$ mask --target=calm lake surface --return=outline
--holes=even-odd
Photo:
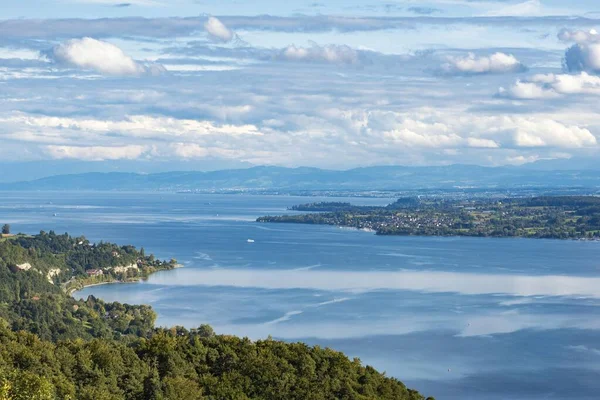
[[[158,325],[194,327],[207,322],[219,332],[258,339],[270,336],[290,341],[300,341],[332,347],[401,379],[409,386],[440,399],[597,399],[600,387],[600,243],[590,242],[514,239],[379,237],[367,232],[323,226],[260,224],[253,221],[259,216],[285,213],[288,206],[325,199],[278,196],[168,194],[158,193],[0,193],[0,223],[10,223],[15,231],[35,233],[42,229],[86,235],[90,239],[140,246],[162,258],[177,258],[186,268],[153,275],[147,282],[90,287],[75,296],[95,295],[109,301],[151,304],[158,313]],[[334,199],[361,204],[384,205],[392,199]]]

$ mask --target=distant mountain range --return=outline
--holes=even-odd
[[[466,188],[489,189],[534,188],[563,188],[568,187],[591,188],[600,188],[600,172],[596,170],[549,170],[520,167],[486,167],[467,165],[454,165],[437,167],[416,167],[394,166],[369,167],[340,171],[304,167],[300,168],[272,167],[268,166],[204,172],[192,171],[170,172],[147,174],[113,172],[105,173],[88,173],[53,176],[30,181],[11,183],[0,183],[0,190],[133,190],[177,190],[218,191],[230,190],[299,191],[393,191],[427,189],[462,189]]]

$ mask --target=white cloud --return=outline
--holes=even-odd
[[[444,72],[454,74],[494,74],[511,73],[524,71],[527,68],[513,56],[505,53],[498,52],[488,56],[481,56],[479,57],[470,52],[467,56],[461,57],[449,57],[448,62],[442,66]]]
[[[234,149],[223,147],[218,147],[213,144],[205,146],[195,143],[190,143],[183,142],[179,143],[173,143],[167,146],[163,146],[155,149],[153,155],[167,159],[175,157],[185,159],[203,159],[207,158],[216,159],[223,159],[232,160],[253,162],[253,160],[266,160],[275,156],[271,152],[253,148],[244,148]],[[223,143],[220,143],[221,146],[227,146]]]
[[[239,115],[241,121],[251,118],[255,120],[254,124],[220,124],[210,121],[136,115],[117,120],[57,117],[18,113],[0,119],[0,141],[18,142],[31,147],[53,145],[44,151],[54,157],[68,158],[103,159],[134,157],[146,157],[152,159],[197,159],[206,158],[243,160],[258,164],[269,164],[293,166],[307,164],[306,153],[311,155],[310,165],[323,167],[356,165],[357,160],[376,159],[385,162],[425,164],[457,161],[463,157],[472,157],[488,164],[520,163],[539,158],[550,157],[552,153],[564,149],[584,149],[597,148],[598,114],[581,112],[542,114],[492,114],[474,113],[463,107],[441,109],[432,107],[408,110],[366,109],[351,106],[330,108],[321,103],[312,105],[312,112],[289,112],[288,104],[281,104],[286,110],[276,122],[271,118],[256,120],[254,113]],[[140,146],[141,150],[117,153],[112,147],[116,137],[120,145]],[[261,116],[276,116],[257,109]]]
[[[583,94],[600,95],[600,77],[583,72],[577,75],[563,74],[542,74],[534,75],[530,80],[525,82],[519,80],[513,85],[507,89],[500,88],[499,95],[517,99],[549,99],[559,97],[563,95]]]
[[[292,61],[317,62],[337,64],[353,64],[357,63],[359,59],[358,52],[354,49],[345,45],[336,45],[332,44],[323,46],[314,43],[309,47],[298,47],[292,44],[281,51],[280,58],[285,60]]]
[[[39,60],[39,53],[33,50],[27,49],[3,47],[0,47],[0,59],[10,59],[33,60]]]
[[[262,134],[255,125],[232,125],[228,124],[218,125],[212,122],[187,119],[179,119],[164,117],[155,117],[144,115],[129,116],[120,120],[82,119],[19,114],[8,118],[0,118],[0,122],[11,123],[23,127],[36,129],[41,136],[52,135],[52,129],[59,130],[65,137],[69,131],[75,132],[79,135],[118,132],[129,137],[150,139],[155,138],[196,138],[211,135],[225,136],[258,135]]]
[[[556,92],[563,94],[579,94],[583,93],[588,94],[595,94],[600,95],[600,77],[588,74],[588,73],[583,72],[577,75],[557,74],[536,75],[532,78],[532,82],[536,82],[551,86]]]
[[[372,133],[374,128],[384,129],[383,137],[387,140],[406,147],[441,148],[464,147],[511,148],[536,147],[577,148],[595,146],[598,140],[588,129],[571,124],[560,122],[545,115],[527,116],[503,115],[474,115],[467,113],[446,111],[442,112],[424,108],[410,114],[383,112],[373,112],[369,114],[366,131]]]
[[[187,159],[194,158],[203,158],[209,155],[209,152],[206,148],[194,143],[175,143],[169,146],[172,150],[174,155],[178,157]]]
[[[478,138],[474,137],[469,137],[467,141],[469,147],[480,148],[496,148],[500,147],[499,145],[496,141],[489,139]]]
[[[224,42],[229,42],[235,38],[235,33],[222,23],[218,18],[214,17],[210,17],[204,25],[206,31],[213,40]]]
[[[508,5],[487,13],[487,15],[492,16],[513,16],[517,17],[530,16],[538,16],[543,14],[542,4],[540,0],[527,0],[523,2],[515,4]]]
[[[402,145],[408,147],[434,148],[459,147],[462,139],[461,137],[455,134],[435,134],[431,135],[427,134],[419,133],[406,129],[397,129],[395,130],[383,132],[384,138],[385,138]]]
[[[600,73],[600,43],[578,43],[566,50],[564,61],[565,67],[571,72],[586,71],[596,73]]]
[[[514,165],[521,165],[535,162],[539,160],[541,158],[537,155],[526,156],[522,155],[517,155],[519,156],[510,156],[506,157],[505,161],[507,164]]]
[[[144,146],[134,145],[130,145],[118,147],[98,146],[64,146],[50,145],[44,147],[45,152],[55,159],[77,159],[91,161],[120,160],[125,159],[129,160],[138,159],[148,149]]]
[[[110,43],[87,37],[79,39],[72,39],[58,45],[45,54],[53,61],[60,64],[64,64],[84,69],[93,70],[105,75],[126,76],[137,76],[146,74],[157,75],[164,71],[164,67],[157,64],[143,65],[137,62],[127,55],[118,47]]]
[[[588,30],[590,31],[576,30],[562,29],[558,34],[559,40],[566,42],[586,43],[595,42],[600,42],[600,34],[594,29]]]
[[[450,149],[466,147],[488,149],[514,149],[536,147],[559,148],[579,148],[596,146],[598,140],[588,129],[569,122],[562,122],[549,115],[476,115],[460,110],[437,110],[430,108],[421,108],[407,113],[375,110],[350,112],[327,110],[322,112],[329,117],[327,123],[314,121],[314,129],[310,133],[312,138],[319,138],[318,134],[330,135],[329,131],[344,126],[348,135],[344,140],[352,140],[372,151],[384,146],[389,149]]]
[[[499,96],[508,97],[516,99],[526,99],[530,100],[535,99],[548,99],[555,98],[560,96],[557,92],[552,89],[545,88],[537,83],[533,82],[525,82],[518,79],[515,84],[506,89],[502,86],[499,90]]]
[[[568,126],[552,120],[535,120],[519,118],[514,130],[514,136],[515,144],[520,147],[545,147],[578,148],[597,145],[597,141],[594,135],[588,129],[575,126]]]

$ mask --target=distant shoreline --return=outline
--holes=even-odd
[[[380,234],[376,229],[369,228],[323,223],[308,223],[293,221],[261,221],[256,222],[267,224],[279,224],[323,226],[327,226],[343,230],[374,234],[376,236],[385,237],[416,238],[461,238],[484,239],[518,239],[541,240],[564,241],[574,241],[600,243],[600,238],[570,237],[572,238],[546,237],[497,235],[484,236],[461,234],[447,234],[443,235],[433,234]]]
[[[274,223],[289,223],[338,226],[373,231],[379,236],[489,237],[520,237],[525,238],[594,241],[600,241],[600,196],[566,196],[510,197],[499,199],[441,199],[418,197],[403,197],[386,206],[360,206],[345,202],[320,202],[297,205],[291,209],[305,214],[289,214],[277,216],[266,216],[257,218],[257,222]]]

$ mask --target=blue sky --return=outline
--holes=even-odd
[[[204,166],[270,165],[345,168],[370,165],[438,165],[460,163],[487,165],[516,165],[551,159],[588,160],[599,156],[600,116],[600,6],[593,1],[521,0],[276,1],[143,0],[23,0],[4,7],[0,25],[0,157],[6,161],[76,160],[102,163],[135,162],[164,164],[186,161]]]

